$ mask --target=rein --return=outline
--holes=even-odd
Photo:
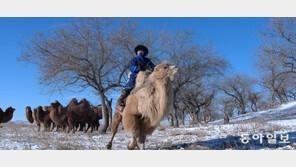
[[[135,88],[130,92],[130,95],[133,94],[146,87],[147,86],[143,85],[142,86]]]

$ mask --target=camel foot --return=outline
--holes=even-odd
[[[129,142],[127,146],[128,150],[138,150],[139,148],[137,144],[138,143],[133,142]]]
[[[110,150],[111,150],[112,146],[112,143],[108,143],[106,146],[107,149]]]

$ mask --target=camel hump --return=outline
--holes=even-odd
[[[83,104],[87,106],[90,106],[90,103],[86,100],[88,99],[84,98],[82,99],[81,99],[78,105]]]
[[[12,112],[16,110],[10,106],[10,107],[7,108],[6,111]]]
[[[77,105],[78,104],[78,100],[75,98],[73,98],[70,102],[69,104],[76,104]]]
[[[86,103],[86,102],[89,103],[86,99],[87,98],[82,98],[84,99],[81,99],[79,103],[83,103],[81,102]]]
[[[58,104],[59,106],[60,102],[57,100],[55,100],[54,104]]]
[[[60,101],[55,100],[55,102],[53,104],[52,102],[50,106],[56,108],[60,105],[62,105],[58,102]]]

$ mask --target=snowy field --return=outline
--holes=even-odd
[[[184,125],[177,128],[173,128],[163,124],[159,126],[152,136],[148,136],[146,142],[146,149],[153,150],[179,150],[227,150],[287,150],[292,150],[296,149],[296,101],[288,104],[280,106],[279,108],[255,113],[248,113],[242,116],[230,119],[230,124],[224,125],[222,120],[218,120],[205,125]],[[97,131],[93,133],[76,132],[75,134],[69,134],[62,132],[37,132],[37,126],[32,124],[27,124],[20,122],[1,124],[0,133],[0,150],[102,150],[106,149],[105,145],[109,142],[110,132],[106,134],[101,134]],[[131,137],[120,127],[118,132],[115,137],[112,150],[126,150],[126,146]],[[241,140],[249,138],[251,140]],[[243,134],[246,138],[242,138]]]

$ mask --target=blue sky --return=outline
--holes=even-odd
[[[94,104],[99,104],[99,98],[89,92],[77,94],[66,94],[62,95],[58,94],[51,95],[41,94],[42,90],[42,86],[37,83],[38,72],[32,64],[26,64],[23,62],[19,62],[15,59],[21,55],[21,47],[19,43],[24,42],[25,38],[29,38],[35,31],[45,31],[52,27],[66,24],[74,18],[40,18],[0,18],[0,80],[1,84],[0,89],[0,106],[3,110],[12,105],[16,110],[12,121],[19,120],[26,120],[25,115],[25,107],[28,106],[34,107],[46,105],[55,100],[59,100],[62,104],[66,105],[74,96],[79,100],[84,96]],[[255,36],[258,30],[267,23],[268,18],[242,18],[238,17],[230,18],[193,17],[181,18],[163,18],[154,17],[150,18],[138,18],[141,27],[150,27],[164,30],[168,29],[173,30],[177,28],[182,29],[194,29],[198,36],[198,42],[203,42],[212,41],[218,52],[232,64],[232,72],[246,73],[252,76],[256,76],[256,71],[253,66],[254,58],[253,53],[259,43],[258,39]],[[119,92],[113,94],[114,98],[118,97]]]

